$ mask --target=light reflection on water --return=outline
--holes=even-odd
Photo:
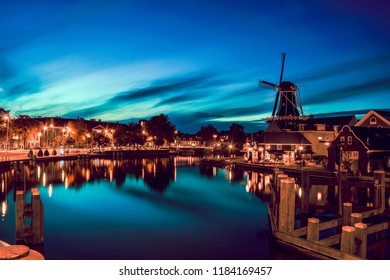
[[[43,163],[34,168],[25,167],[25,184],[17,185],[18,189],[38,187],[44,207],[45,223],[45,241],[43,247],[43,253],[47,259],[269,259],[267,213],[266,204],[245,190],[246,175],[241,171],[214,170],[212,176],[207,176],[200,171],[197,158],[161,158],[155,159],[114,160],[100,159]],[[0,239],[15,245],[15,217],[14,194],[15,189],[14,176],[9,172],[1,175],[6,182],[5,191],[1,194],[0,201],[7,202],[3,219],[0,223]]]
[[[43,163],[31,168],[26,165],[24,176],[26,182],[18,187],[29,190],[33,187],[39,187],[45,211],[45,242],[42,249],[46,259],[256,259],[295,258],[287,255],[280,256],[280,252],[269,246],[269,232],[267,216],[267,204],[271,197],[271,185],[274,179],[273,175],[234,169],[227,170],[214,167],[199,167],[199,158],[191,157],[177,157],[175,158],[116,160],[100,159]],[[337,215],[339,189],[335,182],[325,179],[312,179],[310,183],[311,187],[307,193],[300,187],[300,178],[296,178],[296,206],[299,210],[303,201],[307,201],[309,211],[329,215]],[[15,176],[13,171],[0,174],[2,183],[0,198],[1,210],[0,239],[15,245],[15,208],[14,204]],[[374,189],[367,182],[353,182],[348,195],[355,206],[374,208]],[[390,197],[386,197],[388,208],[390,204]],[[305,224],[303,220],[297,222]]]

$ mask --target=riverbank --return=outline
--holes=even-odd
[[[19,162],[28,163],[31,161],[40,162],[46,161],[69,160],[92,158],[121,159],[131,158],[160,157],[167,157],[177,155],[177,152],[172,152],[167,149],[155,150],[108,150],[92,151],[88,149],[70,149],[67,153],[63,154],[58,153],[55,155],[53,155],[53,150],[49,150],[49,156],[44,156],[38,157],[38,150],[33,150],[32,157],[29,157],[29,150],[18,150],[4,151],[0,152],[0,169],[6,169],[10,168],[15,161]]]

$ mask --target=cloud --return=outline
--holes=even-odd
[[[216,82],[215,80],[216,76],[209,73],[204,73],[200,74],[190,74],[178,77],[174,76],[169,78],[161,79],[154,81],[148,86],[138,89],[130,90],[113,94],[113,97],[107,99],[105,102],[98,105],[71,111],[64,115],[68,117],[81,116],[90,117],[104,114],[105,112],[114,111],[122,107],[126,107],[126,111],[130,105],[139,106],[144,102],[150,103],[150,106],[155,108],[159,106],[173,104],[179,102],[199,99],[199,95],[191,94],[195,91],[206,88],[212,83],[214,84],[221,83],[223,81]],[[144,111],[146,111],[147,107],[144,107]],[[130,111],[128,115],[132,115]]]
[[[336,100],[338,101],[360,96],[367,96],[372,93],[377,91],[384,90],[390,90],[390,77],[386,77],[378,79],[363,82],[355,85],[351,85],[344,87],[324,92],[315,96],[311,96],[307,98],[303,101],[304,105],[307,105],[323,103],[332,103]]]
[[[385,54],[383,55],[375,56],[356,60],[339,63],[331,65],[326,67],[311,71],[311,72],[295,80],[296,83],[305,83],[337,76],[345,74],[359,70],[365,70],[370,67],[378,66],[383,65],[389,70],[390,58],[390,54]]]
[[[194,98],[194,96],[189,94],[185,94],[187,95],[180,95],[172,97],[165,99],[162,101],[156,104],[155,107],[157,107],[165,105],[170,105],[185,102],[194,100],[199,98],[199,95],[198,98]]]
[[[167,94],[173,94],[182,91],[189,91],[195,89],[203,88],[207,86],[209,81],[213,77],[204,74],[204,75],[176,78],[172,78],[160,80],[154,82],[148,87],[136,90],[132,90],[120,93],[111,99],[111,102],[115,103],[118,102],[129,102],[143,99],[160,98]]]

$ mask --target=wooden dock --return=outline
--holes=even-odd
[[[307,226],[296,228],[295,218],[296,216],[295,193],[295,180],[280,172],[275,174],[275,183],[272,187],[273,195],[272,201],[269,205],[269,218],[273,239],[275,243],[303,256],[310,259],[337,259],[346,260],[367,259],[368,238],[374,235],[383,235],[386,230],[390,228],[390,221],[388,216],[384,215],[385,209],[385,175],[384,171],[375,171],[373,184],[380,203],[380,207],[367,211],[358,213],[354,211],[352,203],[347,202],[343,202],[341,214],[338,218],[328,221],[322,221],[318,218],[308,218],[307,222]]]

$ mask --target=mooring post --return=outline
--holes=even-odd
[[[355,226],[356,223],[362,223],[362,214],[360,213],[351,213],[350,225],[353,226]]]
[[[343,219],[343,226],[346,226],[350,225],[350,221],[352,212],[352,203],[346,202],[344,203],[343,204],[343,215],[342,213]]]
[[[288,175],[280,173],[275,180],[276,184],[276,193],[274,207],[275,205],[274,211],[275,215],[275,220],[278,220],[279,214],[278,212],[280,203],[280,192],[281,180],[289,178],[288,177]]]
[[[37,188],[32,188],[31,191],[32,195],[31,199],[32,209],[32,230],[33,238],[32,243],[35,244],[39,244],[44,242],[44,225],[43,220],[44,222],[43,205],[40,196],[40,194]]]
[[[276,188],[278,192],[280,192],[281,180],[289,178],[288,177],[288,175],[281,173],[279,173],[276,179]]]
[[[356,223],[355,226],[355,235],[356,243],[355,241],[357,255],[361,257],[362,258],[366,258],[367,252],[367,224],[363,223]]]
[[[342,229],[341,240],[340,251],[350,254],[354,254],[355,246],[355,228],[350,226],[343,226]]]
[[[15,212],[16,210],[15,218],[16,216],[16,241],[20,241],[24,240],[24,228],[25,230],[24,221],[25,197],[24,192],[25,191],[20,190],[19,189],[16,193]]]
[[[295,180],[290,178],[281,180],[280,193],[279,213],[278,226],[279,230],[283,232],[290,232],[294,230],[295,218]]]
[[[308,219],[307,234],[307,240],[312,242],[316,242],[319,241],[319,219],[315,218],[310,218]]]
[[[382,211],[386,210],[385,209],[385,172],[382,170],[375,170],[374,173],[374,197],[375,207],[377,208],[381,208]]]
[[[308,213],[309,211],[309,201],[310,181],[310,173],[308,169],[307,168],[303,168],[301,172],[301,186],[302,190],[301,199],[301,213]]]

